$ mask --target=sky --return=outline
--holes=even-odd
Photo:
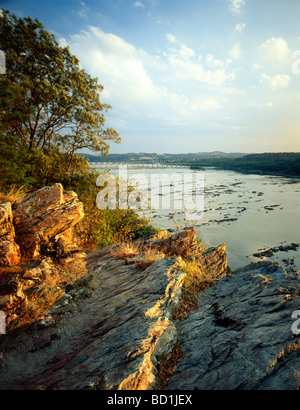
[[[61,46],[69,46],[72,53],[79,58],[81,66],[105,87],[101,95],[102,101],[114,107],[106,115],[106,126],[117,130],[122,140],[121,144],[111,144],[111,153],[145,152],[158,153],[185,153],[215,151],[250,153],[255,152],[300,152],[300,24],[300,0],[84,0],[0,0],[0,8],[6,9],[20,17],[31,16],[40,20],[48,31],[55,35]]]

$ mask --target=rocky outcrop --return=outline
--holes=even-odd
[[[43,188],[15,202],[12,207],[10,203],[0,204],[0,309],[6,314],[7,332],[34,320],[49,309],[53,303],[64,295],[66,285],[73,283],[86,272],[85,263],[85,253],[79,251],[72,228],[83,218],[83,206],[74,192],[64,191],[61,184],[56,184],[50,187]]]
[[[36,235],[35,228],[30,227],[29,219],[30,211],[25,205],[32,203],[29,198],[23,201],[30,240],[26,239],[20,224],[15,238],[22,248],[22,243],[31,253],[31,260],[22,265],[6,267],[5,274],[0,275],[0,308],[6,312],[8,331],[6,335],[0,335],[0,389],[9,390],[21,389],[110,390],[147,390],[159,388],[164,361],[181,347],[181,361],[172,370],[166,389],[173,390],[214,390],[298,389],[300,338],[291,328],[298,316],[293,315],[300,307],[300,274],[287,272],[277,264],[267,261],[257,262],[228,274],[227,269],[226,244],[210,249],[198,241],[194,229],[185,230],[169,237],[162,235],[132,244],[132,249],[116,245],[92,251],[87,255],[85,268],[85,254],[78,252],[75,238],[70,228],[81,215],[81,207],[73,194],[62,192],[62,187],[54,186],[55,206],[42,213],[35,225],[40,224],[41,235]],[[189,306],[187,295],[190,285],[188,267],[196,270],[199,280],[203,282],[197,303],[192,303],[193,309],[187,316],[176,314],[184,305]],[[42,193],[42,198],[48,196],[50,188]],[[33,322],[25,328],[19,325]],[[46,218],[48,227],[44,226]]]
[[[16,240],[21,249],[23,257],[29,260],[39,258],[41,254],[48,252],[57,247],[59,238],[65,237],[67,232],[83,218],[83,204],[78,201],[77,195],[73,192],[65,192],[61,184],[56,184],[52,186],[43,188],[17,201],[13,205],[13,219],[16,235]]]
[[[295,321],[292,317],[293,312],[299,310],[300,302],[300,275],[288,273],[276,263],[265,261],[253,263],[246,267],[236,271],[217,282],[199,298],[199,309],[192,312],[179,329],[179,337],[181,341],[184,356],[168,385],[168,389],[233,390],[296,390],[299,383],[297,373],[300,369],[300,338],[292,332],[292,326]]]
[[[157,375],[162,361],[172,350],[178,340],[178,324],[171,314],[179,304],[186,273],[182,268],[182,254],[197,244],[195,229],[191,229],[175,235],[171,238],[156,241],[151,239],[137,248],[136,255],[129,258],[117,256],[118,246],[109,247],[91,252],[87,257],[88,275],[69,289],[68,293],[54,305],[47,316],[32,327],[32,334],[28,331],[21,347],[14,339],[14,334],[7,336],[6,343],[7,352],[2,362],[0,385],[7,389],[13,388],[28,389],[118,389],[123,390],[152,389],[157,388]],[[161,257],[150,264],[142,265],[141,260],[150,250]],[[22,355],[22,378],[20,377],[18,356]],[[2,348],[5,352],[4,338]],[[35,363],[39,364],[37,370]]]
[[[203,250],[197,253],[193,258],[193,259],[198,265],[202,267],[207,277],[214,280],[218,280],[227,275],[227,267],[226,244],[223,244],[215,248],[214,247]]]

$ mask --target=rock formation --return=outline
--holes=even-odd
[[[150,240],[144,243],[140,242],[136,255],[129,258],[116,256],[117,245],[91,252],[87,257],[87,266],[89,273],[69,289],[68,293],[53,306],[49,314],[32,326],[31,334],[28,329],[20,347],[14,332],[0,339],[4,353],[0,383],[4,388],[37,389],[152,389],[157,387],[157,374],[161,361],[170,353],[177,342],[178,336],[177,322],[172,317],[172,312],[179,303],[186,273],[182,269],[182,255],[192,255],[191,248],[198,254],[206,247],[197,242],[195,229],[190,229],[166,239]],[[216,276],[223,276],[227,273],[226,255],[220,251],[220,259],[224,262],[217,265]],[[149,250],[161,258],[143,268],[141,262]],[[217,260],[218,248],[205,253]],[[20,378],[18,356],[22,356],[23,370]],[[38,273],[32,269],[30,274],[35,277]],[[46,265],[51,269],[50,260],[45,260]],[[35,363],[39,363],[39,371],[36,370]],[[27,376],[24,384],[24,371]],[[225,267],[226,272],[220,272]]]
[[[299,383],[300,357],[300,338],[292,332],[292,326],[295,321],[292,317],[293,312],[299,310],[300,302],[300,279],[298,274],[290,274],[274,262],[263,262],[255,262],[244,268],[236,270],[202,294],[199,300],[199,308],[191,313],[179,329],[179,337],[182,343],[184,357],[170,381],[167,389],[232,390],[296,390]]]
[[[52,186],[43,188],[17,201],[13,205],[13,219],[16,235],[16,240],[21,249],[23,257],[29,260],[35,259],[40,257],[41,253],[49,252],[52,248],[56,249],[59,238],[64,237],[68,231],[82,219],[84,215],[82,203],[78,201],[77,196],[74,192],[65,192],[60,184],[56,184]]]
[[[299,351],[300,347],[299,336],[292,331],[293,314],[300,306],[300,289],[299,274],[287,272],[277,264],[267,261],[257,262],[228,274],[225,243],[212,249],[198,242],[194,228],[169,236],[162,234],[160,240],[154,237],[132,244],[134,251],[126,253],[122,246],[115,245],[90,252],[87,256],[78,250],[72,228],[82,217],[82,206],[73,193],[66,193],[59,184],[34,193],[15,204],[11,216],[8,205],[2,206],[0,231],[2,240],[14,243],[17,255],[22,255],[22,263],[16,267],[10,258],[0,272],[0,307],[6,314],[8,333],[0,335],[0,389],[10,389],[121,390],[160,389],[160,375],[166,358],[180,345],[183,355],[165,388],[169,390],[252,389],[297,389],[300,366]],[[214,284],[199,294],[198,304],[184,320],[174,314],[183,303],[188,275],[187,261],[200,268],[204,279],[208,278]],[[25,222],[22,226],[22,212]]]
[[[56,184],[50,187],[43,188],[15,202],[12,207],[10,203],[0,204],[0,308],[6,315],[6,325],[8,331],[35,320],[39,315],[44,313],[53,303],[64,295],[66,285],[73,283],[85,273],[85,253],[79,251],[71,228],[84,217],[83,206],[74,192],[66,192],[60,184]]]

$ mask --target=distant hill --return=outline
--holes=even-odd
[[[146,162],[169,163],[177,164],[180,163],[185,163],[189,164],[194,162],[200,159],[207,159],[230,158],[236,158],[243,157],[246,153],[226,153],[219,151],[215,151],[213,152],[200,152],[196,153],[176,154],[162,153],[164,154],[152,153],[147,153],[143,152],[139,153],[114,154],[110,154],[106,157],[96,155],[88,154],[81,154],[88,158],[89,162],[121,162],[126,163],[137,162],[148,163]]]
[[[267,174],[274,175],[293,176],[300,177],[300,153],[262,153],[260,154],[251,154],[235,158],[230,158],[226,157],[199,159],[191,165],[191,169],[200,169],[203,167],[212,167],[231,170],[244,173]]]

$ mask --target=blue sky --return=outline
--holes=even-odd
[[[279,152],[300,151],[300,50],[300,0],[84,0],[0,0],[0,7],[23,17],[29,15],[40,20],[49,32],[54,33],[62,46],[69,44],[72,53],[78,57],[83,68],[93,76],[97,76],[104,87],[101,100],[112,105],[113,109],[107,113],[107,125],[117,129],[122,139],[121,145],[112,144],[110,152],[155,152],[162,153],[197,152],[218,150],[228,152]]]

